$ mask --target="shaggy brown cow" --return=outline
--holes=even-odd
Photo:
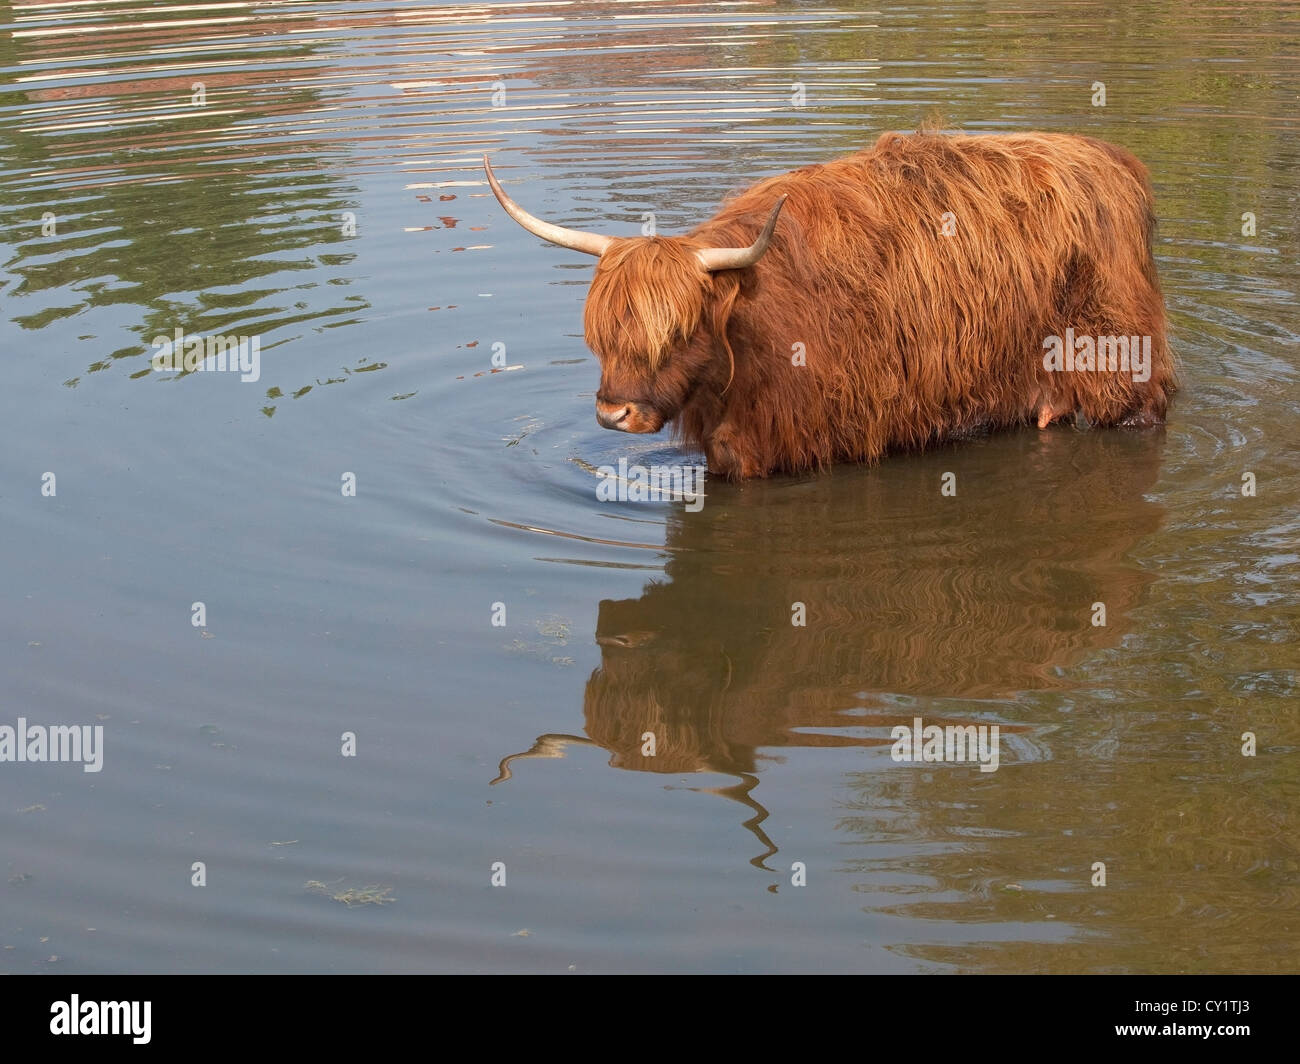
[[[1155,214],[1144,165],[1119,147],[1084,137],[1038,133],[977,136],[885,133],[870,150],[760,181],[686,236],[618,239],[553,226],[527,214],[504,193],[484,158],[493,193],[515,220],[546,240],[599,256],[585,309],[585,337],[603,366],[596,415],[604,427],[649,434],[674,421],[680,440],[705,452],[710,471],[737,478],[822,467],[839,460],[872,461],[893,448],[919,448],[946,438],[1036,421],[1039,427],[1076,410],[1098,425],[1149,424],[1162,420],[1175,383],[1161,293],[1151,250]]]

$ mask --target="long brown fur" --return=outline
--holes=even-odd
[[[1161,422],[1175,383],[1161,292],[1151,251],[1154,217],[1151,188],[1144,165],[1123,149],[1089,138],[1059,134],[956,135],[884,134],[870,150],[761,181],[732,200],[715,217],[684,236],[616,240],[599,260],[585,309],[586,340],[603,363],[599,401],[631,404],[633,431],[654,431],[672,421],[682,442],[705,451],[711,471],[735,478],[824,467],[836,461],[871,461],[894,449],[920,448],[955,435],[1023,424],[1048,407],[1055,414],[1078,410],[1098,426]],[[1049,372],[1043,367],[1045,337],[1075,335],[1151,336],[1151,377],[1140,383],[1127,372]],[[748,246],[783,192],[789,196],[767,253],[748,269],[705,273],[693,256],[698,248]]]

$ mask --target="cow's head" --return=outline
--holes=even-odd
[[[725,347],[725,324],[738,290],[734,272],[755,264],[767,249],[786,196],[780,196],[757,240],[749,247],[712,248],[685,237],[612,238],[561,227],[539,220],[519,207],[500,187],[485,156],[484,165],[491,188],[504,209],[525,229],[548,241],[599,257],[584,313],[586,343],[599,357],[603,371],[596,401],[596,420],[606,428],[639,433],[655,433],[680,412],[695,388],[712,373],[721,373],[720,387],[728,383],[725,362],[720,371],[717,356],[720,340]]]

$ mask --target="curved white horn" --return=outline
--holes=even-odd
[[[740,269],[753,265],[766,252],[780,213],[788,195],[783,194],[778,200],[770,214],[766,224],[756,241],[748,248],[713,248],[700,250],[697,255],[704,269],[710,272],[729,269]]]
[[[541,220],[528,213],[511,199],[500,186],[485,154],[483,161],[488,180],[495,197],[508,214],[525,229],[545,240],[561,246],[593,255],[598,257],[605,251],[613,238],[558,226]]]

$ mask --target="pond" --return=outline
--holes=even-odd
[[[98,764],[0,762],[0,972],[1271,972],[1296,970],[1300,482],[1296,477],[1300,68],[1289,3],[1017,6],[823,3],[363,3],[15,3],[0,34],[1,502],[0,725],[102,727]],[[605,432],[593,416],[600,367],[581,339],[589,257],[542,243],[506,218],[483,180],[484,152],[513,196],[543,219],[613,235],[684,232],[753,180],[835,157],[934,119],[971,133],[1038,129],[1084,133],[1125,145],[1150,167],[1159,214],[1156,252],[1183,383],[1164,428],[1146,431],[1029,428],[825,473],[735,484],[708,477],[703,503],[598,499],[599,466],[697,461],[668,437]],[[894,760],[894,728],[999,727],[998,768]],[[244,372],[158,372],[154,339],[182,335],[246,337]]]

